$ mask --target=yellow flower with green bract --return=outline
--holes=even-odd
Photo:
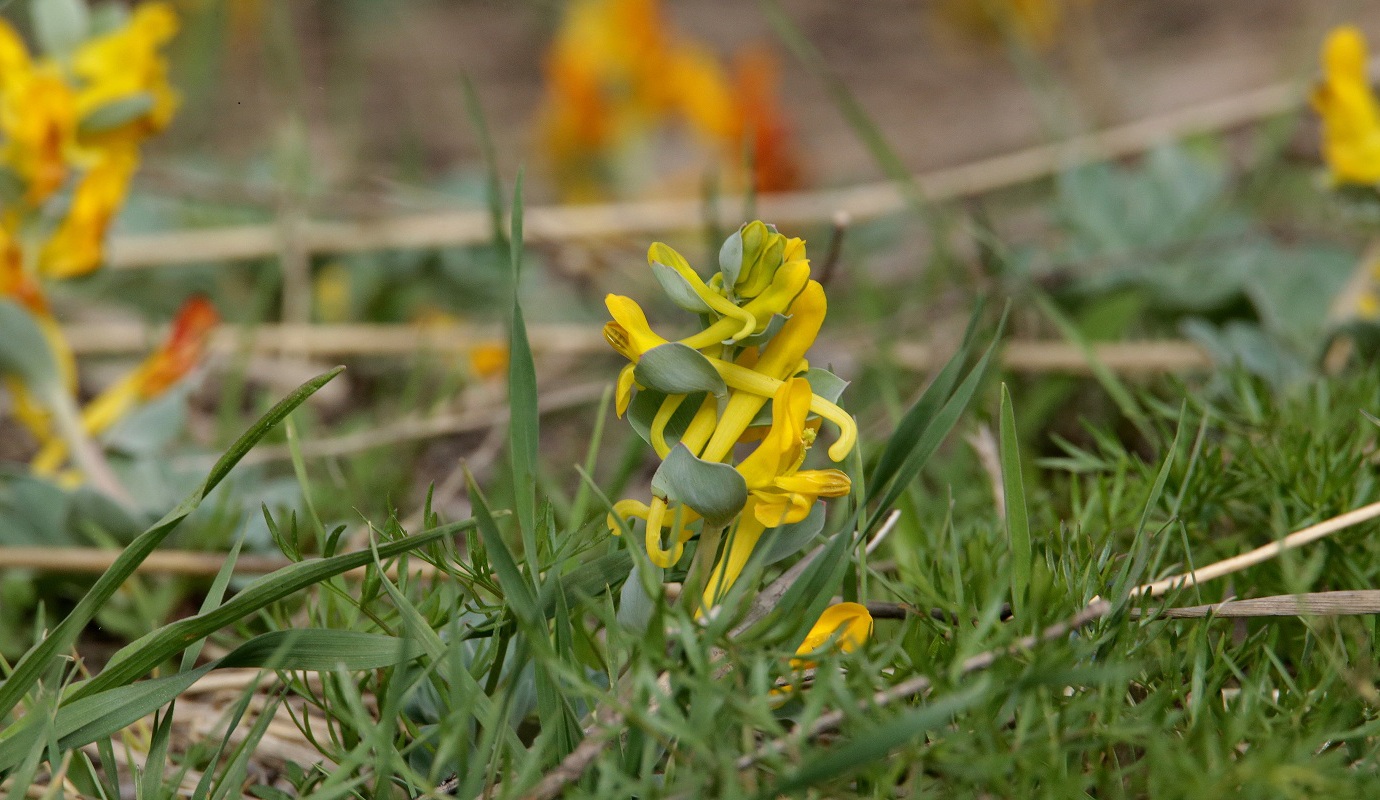
[[[822,328],[827,308],[823,286],[812,280],[804,242],[759,221],[747,224],[728,238],[719,254],[719,270],[706,281],[679,252],[660,242],[650,246],[648,266],[673,303],[698,316],[702,325],[688,336],[672,341],[657,332],[636,300],[612,294],[605,301],[612,318],[603,331],[611,347],[629,361],[618,377],[616,405],[661,457],[650,502],[629,499],[616,502],[608,521],[614,533],[643,520],[646,551],[653,564],[667,569],[678,564],[690,539],[701,537],[695,561],[705,566],[702,611],[713,607],[734,584],[763,538],[803,523],[822,499],[846,496],[852,488],[848,474],[838,469],[805,469],[803,465],[823,420],[837,433],[827,453],[836,463],[846,458],[856,444],[856,423],[835,401],[844,384],[825,370],[811,368],[806,356]],[[735,461],[735,447],[754,443],[750,453]],[[720,535],[727,544],[719,554]]]

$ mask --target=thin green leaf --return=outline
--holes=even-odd
[[[1126,385],[1098,358],[1092,345],[1073,322],[1042,292],[1034,289],[1032,296],[1037,306],[1055,325],[1063,336],[1082,351],[1094,377],[1121,411],[1147,439],[1153,440],[1153,433],[1146,415]]]
[[[504,204],[502,185],[498,169],[495,149],[480,99],[469,76],[463,75],[462,82],[466,108],[479,140],[481,152],[485,166],[486,178],[486,192],[489,208],[494,246],[501,249],[507,246],[507,237],[503,226],[504,216]]]
[[[917,475],[957,422],[986,375],[1004,328],[1005,318],[1004,313],[996,333],[981,359],[928,423],[916,439],[907,442],[908,450],[900,466],[895,471],[889,484],[882,485],[872,480],[873,485],[882,489],[881,499],[864,527],[865,533],[873,531],[909,484]],[[917,406],[930,394],[927,390]],[[912,417],[909,411],[905,418]]]
[[[541,618],[541,613],[530,581],[522,575],[512,551],[503,537],[482,494],[472,476],[467,471],[466,478],[470,498],[479,534],[484,544],[487,555],[494,569],[509,606],[519,621],[535,625]]]
[[[999,434],[999,452],[1001,467],[1006,527],[1011,557],[1011,598],[1013,614],[1020,620],[1026,601],[1026,594],[1030,585],[1033,557],[1029,523],[1013,407],[1007,386],[1004,382],[1001,387]]]
[[[990,682],[984,679],[970,687],[922,705],[885,722],[873,725],[846,743],[829,749],[820,754],[808,754],[800,760],[803,766],[791,773],[777,785],[759,794],[759,798],[772,798],[797,792],[828,780],[839,777],[886,757],[889,752],[926,732],[947,724],[951,718],[981,702],[990,690]]]
[[[100,674],[72,690],[74,699],[132,682],[184,649],[187,645],[301,590],[348,571],[371,564],[376,554],[366,550],[322,559],[309,559],[280,569],[253,582],[229,601],[211,611],[177,621],[149,633],[118,651]],[[471,528],[476,521],[466,520],[381,545],[377,549],[378,558],[390,558]]]
[[[935,376],[920,397],[902,417],[867,479],[870,485],[884,487],[899,471],[912,447],[950,397],[976,340],[976,332],[981,310],[980,304],[971,317],[959,348]]]
[[[519,169],[514,191],[509,247],[511,259],[512,303],[509,368],[509,402],[510,406],[509,457],[512,473],[515,510],[533,585],[539,573],[538,563],[536,517],[536,489],[539,442],[539,416],[535,367],[519,298],[523,236],[523,175]]]
[[[277,404],[237,440],[231,446],[212,469],[205,482],[162,519],[134,540],[50,634],[21,657],[10,676],[0,687],[0,719],[8,714],[30,689],[56,657],[69,650],[79,634],[145,559],[186,516],[190,514],[249,450],[289,413],[338,374],[344,367],[338,367],[307,382]],[[171,657],[175,650],[162,657]]]

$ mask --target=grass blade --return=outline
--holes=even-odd
[[[772,788],[759,794],[759,798],[772,798],[800,791],[886,757],[889,752],[925,732],[946,724],[955,715],[970,708],[983,700],[990,688],[989,682],[983,679],[971,687],[926,704],[886,722],[874,726],[847,743],[830,749],[820,756],[801,758],[804,765]]]
[[[912,444],[919,439],[924,430],[949,398],[961,375],[975,341],[976,328],[982,310],[980,304],[970,319],[965,335],[957,351],[935,376],[920,397],[902,417],[893,436],[888,441],[881,455],[867,478],[867,484],[883,488],[902,466]]]
[[[1010,394],[1004,382],[1001,387],[999,434],[999,446],[1006,525],[1011,557],[1011,599],[1013,612],[1017,619],[1021,618],[1032,573],[1032,547],[1015,420]]]
[[[255,581],[226,603],[211,611],[177,621],[149,633],[118,651],[100,674],[74,688],[72,699],[104,691],[136,680],[181,651],[188,645],[273,603],[315,584],[350,570],[371,564],[376,556],[371,549],[322,559],[312,559],[290,565]],[[470,520],[427,531],[377,547],[378,557],[385,558],[396,556],[472,527],[475,521]]]
[[[22,656],[10,676],[0,687],[0,719],[4,718],[30,690],[53,660],[70,648],[79,634],[137,568],[186,516],[190,514],[257,442],[299,405],[342,371],[344,367],[338,367],[307,382],[274,406],[229,447],[213,467],[202,486],[130,544],[51,633]]]
[[[522,575],[512,551],[503,537],[483,496],[470,474],[466,473],[466,477],[471,502],[480,536],[484,544],[487,555],[494,568],[507,602],[520,622],[535,624],[543,617],[530,581]]]
[[[510,406],[509,457],[512,473],[515,508],[531,578],[535,582],[539,573],[536,528],[536,466],[538,454],[539,420],[535,367],[519,298],[523,233],[523,176],[519,170],[514,191],[510,241],[512,292],[512,304],[509,364],[509,402]]]
[[[979,361],[925,427],[917,439],[908,441],[909,449],[890,482],[883,487],[882,499],[875,508],[863,529],[865,534],[873,532],[910,482],[914,479],[957,422],[986,376],[1005,324],[1004,314],[992,341]]]
[[[1068,341],[1078,347],[1084,354],[1089,368],[1098,382],[1121,411],[1147,439],[1153,440],[1153,431],[1144,412],[1128,388],[1097,356],[1091,344],[1074,323],[1042,292],[1034,291],[1033,296],[1036,304]]]

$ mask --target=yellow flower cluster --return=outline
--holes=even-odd
[[[123,17],[105,17],[120,24],[90,32],[80,42],[48,41],[45,54],[34,57],[13,27],[0,18],[0,299],[12,300],[31,314],[55,356],[66,395],[77,388],[74,360],[43,292],[43,280],[82,276],[102,266],[108,227],[125,201],[143,140],[167,127],[178,105],[162,50],[177,30],[177,18],[169,4],[149,1]],[[129,376],[93,402],[81,416],[86,434],[101,432],[134,405],[158,395],[197,364],[218,317],[207,301],[195,298],[182,307],[168,340]],[[62,467],[71,443],[53,434],[53,397],[37,397],[38,388],[7,375],[17,416],[43,444],[33,468],[46,475]],[[64,22],[75,31],[91,23],[84,15]]]
[[[559,187],[568,201],[583,202],[600,199],[629,178],[622,173],[630,166],[645,166],[645,146],[654,132],[670,121],[684,123],[702,141],[721,151],[728,164],[740,163],[745,140],[752,149],[756,186],[761,192],[795,189],[799,174],[782,114],[774,99],[775,72],[768,56],[760,51],[741,58],[736,82],[730,84],[713,52],[672,30],[663,17],[658,0],[574,0],[545,58],[546,90],[540,121],[541,141]]]
[[[1322,51],[1323,78],[1312,93],[1312,104],[1321,117],[1323,125],[1323,154],[1334,180],[1339,183],[1374,186],[1380,183],[1380,109],[1369,83],[1367,44],[1358,28],[1347,25],[1333,30],[1327,38]]]
[[[713,570],[705,590],[704,608],[713,607],[737,578],[765,532],[805,519],[819,498],[845,496],[850,490],[850,478],[839,469],[807,470],[801,468],[822,418],[831,422],[839,433],[828,454],[836,463],[850,454],[856,439],[856,422],[830,398],[819,395],[804,375],[823,372],[810,369],[805,356],[819,333],[827,307],[822,285],[812,279],[803,240],[786,237],[760,221],[748,224],[728,239],[720,255],[720,270],[705,282],[680,254],[662,243],[653,244],[647,257],[654,274],[675,303],[699,314],[704,326],[696,333],[672,343],[652,330],[641,307],[631,298],[610,294],[605,302],[613,318],[603,329],[607,342],[628,361],[617,382],[617,409],[620,416],[628,410],[635,392],[646,392],[655,405],[648,426],[648,437],[660,457],[668,460],[674,448],[684,448],[698,463],[731,464],[736,444],[757,441],[756,447],[733,467],[746,490],[740,507],[731,510],[726,550]],[[608,524],[617,533],[623,520],[644,519],[647,551],[654,565],[670,567],[680,560],[685,543],[704,527],[708,510],[655,489],[650,504],[628,499],[617,503]],[[668,440],[668,429],[683,406],[689,413],[675,445]],[[770,418],[761,416],[770,402]]]
[[[138,164],[138,147],[142,140],[168,126],[178,101],[167,80],[167,65],[160,51],[177,29],[176,17],[166,3],[146,3],[134,11],[123,26],[89,38],[70,53],[50,54],[35,61],[14,29],[0,19],[0,172],[6,182],[20,187],[15,201],[6,202],[0,220],[7,240],[25,242],[24,268],[43,277],[63,278],[84,274],[100,266],[105,232],[124,199],[130,178]],[[62,221],[45,235],[55,216]]]

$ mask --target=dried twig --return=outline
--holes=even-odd
[[[1321,539],[1346,528],[1380,517],[1380,502],[1376,502],[1304,528],[1279,540],[1234,557],[1222,560],[1196,570],[1165,578],[1133,589],[1130,594],[1132,598],[1144,595],[1158,597],[1174,590],[1193,586],[1209,580],[1234,573],[1276,557],[1287,551]]]
[[[1342,616],[1380,613],[1380,590],[1348,590],[1262,597],[1242,600],[1230,600],[1217,603],[1194,606],[1157,609],[1132,609],[1133,615],[1152,617],[1188,618],[1222,617],[1231,618],[1254,617]]]
[[[1220,131],[1290,111],[1298,106],[1302,94],[1298,82],[1288,81],[1061,141],[916,176],[931,202],[974,195],[1045,177],[1071,165],[1139,153],[1161,142],[1203,132]],[[301,247],[310,254],[482,244],[491,241],[492,225],[488,212],[476,209],[351,222],[304,221],[299,231]],[[655,233],[692,227],[701,222],[703,209],[698,199],[561,207],[534,207],[524,210],[525,239],[530,242]],[[281,239],[278,225],[269,224],[117,237],[110,247],[109,267],[121,269],[265,258],[279,254]],[[841,209],[858,221],[896,213],[906,208],[903,193],[893,182],[885,181],[841,189],[767,196],[758,200],[759,216],[785,226],[828,221]],[[719,223],[736,226],[743,211],[741,199],[722,198]]]
[[[232,353],[248,348],[253,354],[327,357],[416,355],[420,353],[465,354],[476,346],[499,340],[503,334],[497,327],[477,326],[426,328],[413,325],[389,325],[355,323],[336,325],[261,325],[251,328],[224,327],[210,343],[215,352]],[[1111,342],[1092,346],[1098,360],[1110,370],[1129,373],[1182,372],[1211,368],[1213,360],[1195,343],[1175,339],[1143,342]],[[119,356],[145,353],[163,334],[163,327],[128,323],[74,324],[62,328],[74,352],[80,356]],[[1001,365],[1016,372],[1062,372],[1089,374],[1088,359],[1082,348],[1060,341],[1012,341],[1005,343]],[[597,325],[547,325],[528,326],[533,352],[539,355],[586,355],[609,352],[601,330]],[[899,366],[920,371],[930,370],[949,356],[922,342],[900,342],[893,346],[892,357]],[[865,337],[856,335],[851,338],[861,342]]]
[[[331,438],[323,438],[303,443],[300,448],[303,458],[320,458],[346,455],[389,445],[460,433],[481,431],[507,422],[511,409],[506,405],[472,410],[461,413],[409,418],[360,432]],[[597,381],[542,393],[538,402],[538,410],[543,414],[597,402],[604,392],[605,384]],[[258,464],[290,460],[292,456],[288,445],[276,446],[262,446],[248,453],[241,463]]]
[[[1302,529],[1276,542],[1238,556],[1219,561],[1200,569],[1139,586],[1129,592],[1129,597],[1157,597],[1169,591],[1233,573],[1275,557],[1289,550],[1320,539],[1346,528],[1380,516],[1380,501]],[[1295,615],[1305,608],[1314,614],[1356,613],[1357,608],[1375,609],[1380,599],[1380,591],[1335,593],[1339,597],[1289,596],[1241,601],[1233,601],[1179,610],[1185,613],[1170,616],[1200,616],[1222,609],[1235,616],[1262,616],[1279,610],[1283,604],[1292,604]],[[1012,645],[983,652],[964,661],[957,674],[966,675],[990,667],[1000,658],[1029,650],[1042,643],[1059,639],[1108,615],[1113,605],[1102,598],[1094,598],[1087,606],[1071,617],[1035,635],[1025,637]],[[836,710],[822,715],[806,728],[787,737],[771,741],[739,759],[737,765],[740,770],[748,769],[761,760],[784,752],[824,733],[836,730],[846,718],[846,711]],[[933,686],[932,678],[920,674],[878,693],[859,707],[863,710],[917,697]]]

